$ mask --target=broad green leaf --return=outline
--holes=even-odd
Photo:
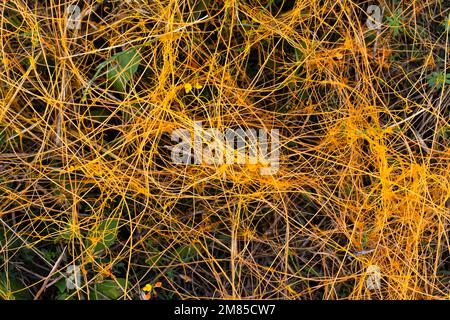
[[[0,246],[12,252],[13,251],[21,248],[22,244],[22,241],[10,230],[2,226],[0,226]]]
[[[58,289],[60,294],[61,293],[62,293],[66,291],[67,285],[67,280],[64,278],[61,279],[55,283],[55,285]]]
[[[122,92],[126,92],[126,87],[128,83],[133,77],[137,71],[142,58],[139,52],[139,46],[134,47],[118,53],[112,56],[108,59],[99,64],[96,68],[96,72],[92,78],[88,83],[86,88],[84,91],[81,101],[85,101],[88,93],[89,92],[93,82],[100,76],[105,74],[109,83],[116,89]],[[152,43],[154,40],[153,38],[148,44]],[[106,67],[106,73],[104,70]]]
[[[198,249],[197,246],[193,245],[186,245],[179,247],[176,251],[177,257],[182,258],[180,259],[184,262],[189,262],[193,260],[197,254],[198,253]]]
[[[163,258],[162,260],[163,253],[160,252],[154,243],[150,240],[148,240],[146,244],[147,246],[147,251],[150,256],[150,257],[145,260],[145,263],[149,265],[150,266],[158,266],[162,264]]]
[[[141,61],[141,57],[139,52],[136,48],[131,48],[127,50],[114,55],[112,61],[108,65],[108,70],[106,75],[109,83],[117,90],[121,92],[125,92],[128,84],[131,80],[137,71]]]
[[[117,236],[117,232],[119,221],[120,220],[112,218],[114,219],[108,219],[104,220],[89,233],[88,238],[88,245],[92,245],[95,244],[94,249],[93,249],[96,253],[109,247],[115,243]]]
[[[3,272],[0,275],[0,300],[27,300],[32,298],[28,290],[16,279],[10,274],[7,278],[7,273]]]
[[[55,299],[58,300],[74,300],[74,295],[71,294],[66,292],[60,292],[56,297]]]
[[[89,300],[115,300],[119,298],[124,294],[124,290],[126,285],[126,280],[122,278],[118,278],[114,280],[106,280],[100,283],[95,284],[91,289],[89,295]]]

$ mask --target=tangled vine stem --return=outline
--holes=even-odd
[[[0,298],[49,299],[250,298],[323,299],[448,299],[449,264],[450,126],[448,50],[450,27],[450,2],[442,0],[380,1],[332,0],[263,1],[251,0],[160,0],[106,1],[12,0],[0,2]],[[279,170],[273,175],[261,175],[262,163],[216,163],[176,164],[170,159],[171,135],[177,129],[192,132],[199,120],[205,129],[279,130]]]

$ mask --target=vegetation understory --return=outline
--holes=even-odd
[[[0,3],[0,299],[173,299],[206,298],[249,299],[445,299],[449,298],[450,262],[450,70],[449,66],[450,2],[445,0],[375,1],[337,0],[186,0],[122,1],[4,0]],[[279,172],[263,176],[259,169],[265,164],[174,164],[170,157],[171,133],[177,129],[191,130],[199,120],[205,128],[279,129]],[[381,28],[371,28],[369,6],[381,7]],[[367,285],[376,269],[379,285]],[[78,279],[71,287],[70,277]]]

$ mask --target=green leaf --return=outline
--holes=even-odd
[[[437,89],[441,89],[446,84],[450,84],[450,74],[447,74],[443,71],[439,71],[441,72],[433,72],[428,78],[428,83],[430,87],[434,87],[434,85]]]
[[[55,285],[58,289],[60,293],[62,293],[66,291],[67,285],[66,287],[67,283],[67,280],[64,278],[61,279],[55,283]]]
[[[450,14],[444,21],[444,27],[447,32],[450,32]]]
[[[155,266],[160,266],[163,260],[162,257],[163,257],[163,253],[161,253],[153,242],[152,240],[148,240],[146,244],[147,246],[147,253],[151,256],[145,260],[145,263],[152,267]]]
[[[74,296],[69,293],[65,292],[62,292],[57,295],[55,299],[58,300],[74,300]]]
[[[120,220],[112,218],[114,219],[108,219],[104,220],[89,233],[88,238],[88,246],[95,244],[93,249],[95,253],[108,248],[115,243],[117,236],[119,221]]]
[[[29,292],[18,280],[14,278],[12,274],[7,275],[4,271],[0,275],[0,300],[28,300],[32,298]]]
[[[3,250],[13,251],[21,248],[22,244],[22,242],[10,229],[6,229],[3,225],[0,228],[0,246],[5,249]]]
[[[193,245],[186,245],[179,247],[176,251],[176,255],[184,262],[189,262],[193,260],[197,254],[198,253],[198,249],[197,246]]]
[[[118,278],[115,280],[106,280],[100,283],[95,284],[91,289],[89,295],[89,300],[115,300],[121,297],[124,293],[126,285],[126,280],[122,278]]]
[[[142,58],[139,52],[139,46],[136,46],[116,54],[101,63],[96,67],[96,71],[93,77],[88,83],[81,100],[82,102],[86,101],[87,95],[94,81],[101,75],[105,74],[102,70],[106,67],[106,75],[108,81],[113,87],[122,92],[126,92],[126,87],[128,83],[133,77],[137,71]],[[155,39],[154,38],[141,46],[152,43]]]
[[[109,83],[117,90],[121,92],[125,92],[128,84],[131,80],[137,71],[142,58],[141,57],[138,50],[135,48],[131,48],[113,56],[112,62],[108,64],[108,70],[106,76]]]
[[[159,255],[155,255],[148,258],[145,261],[145,263],[148,265],[153,267],[154,266],[160,266],[162,261],[161,257],[163,256]]]
[[[401,33],[399,32],[404,32],[403,23],[402,10],[400,9],[398,9],[390,16],[386,18],[387,22],[387,23],[389,26],[393,31],[394,36],[397,36]]]

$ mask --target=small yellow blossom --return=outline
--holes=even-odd
[[[144,292],[151,292],[153,288],[154,287],[150,284],[146,284],[143,289]]]
[[[339,60],[340,60],[344,57],[343,54],[338,52],[338,53],[335,54],[335,58]]]
[[[393,127],[388,127],[385,129],[385,133],[388,134],[392,134],[394,130]]]
[[[185,92],[188,93],[192,90],[192,85],[190,83],[186,83],[184,86]]]
[[[203,86],[197,82],[194,86],[192,84],[188,83],[184,84],[184,88],[186,93],[189,93],[193,88],[197,89],[201,89]]]

